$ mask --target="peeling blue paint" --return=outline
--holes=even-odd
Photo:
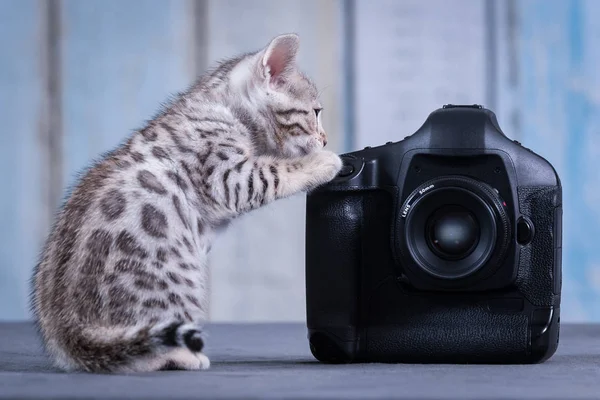
[[[597,241],[600,236],[600,226],[597,213],[585,201],[585,192],[599,183],[589,181],[586,171],[597,169],[597,160],[589,160],[586,156],[591,136],[600,134],[591,130],[593,119],[600,111],[587,92],[586,81],[590,79],[590,51],[600,52],[597,47],[587,46],[589,25],[599,18],[584,11],[590,4],[583,0],[566,1],[520,1],[521,35],[522,116],[523,120],[522,142],[555,164],[563,182],[564,231],[563,240],[563,298],[562,318],[566,321],[600,321],[600,263]]]
[[[43,90],[39,58],[40,38],[38,31],[40,23],[40,15],[37,2],[32,0],[25,0],[17,2],[0,1],[0,120],[2,124],[0,134],[0,319],[14,320],[23,318],[27,312],[28,274],[37,256],[35,236],[39,213],[39,204],[35,202],[39,195],[38,175],[39,167],[39,155],[37,145]]]

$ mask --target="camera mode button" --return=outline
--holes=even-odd
[[[533,237],[534,233],[534,228],[532,222],[527,219],[528,218],[520,217],[517,223],[517,227],[516,231],[517,235],[517,242],[522,245],[526,245],[530,243]]]

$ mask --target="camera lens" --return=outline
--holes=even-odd
[[[400,252],[404,256],[401,262],[407,264],[410,268],[427,273],[431,277],[447,281],[457,281],[475,274],[489,263],[494,264],[506,251],[510,234],[510,227],[507,214],[498,193],[484,183],[468,177],[460,176],[450,176],[435,179],[421,185],[412,192],[402,206],[398,229]]]
[[[472,213],[462,207],[455,205],[443,207],[434,213],[434,214],[429,220],[427,237],[430,248],[442,258],[451,260],[462,259],[469,255],[473,250],[478,241],[480,233],[479,226],[475,217]]]

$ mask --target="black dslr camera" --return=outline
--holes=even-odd
[[[400,141],[341,155],[345,165],[335,179],[308,194],[306,229],[306,282],[308,338],[312,353],[319,361],[333,363],[364,362],[442,363],[535,363],[545,361],[555,353],[559,341],[562,240],[562,190],[558,174],[547,160],[504,135],[493,112],[478,105],[447,105],[430,114],[424,124],[413,134]]]

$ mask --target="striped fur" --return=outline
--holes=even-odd
[[[203,352],[202,326],[207,316],[207,257],[217,230],[238,216],[282,198],[311,189],[332,179],[342,166],[339,156],[323,149],[327,139],[320,122],[321,108],[314,84],[297,69],[298,36],[291,34],[274,38],[264,49],[225,61],[203,76],[187,91],[179,95],[141,129],[126,138],[123,144],[101,158],[80,177],[57,217],[32,278],[31,306],[45,347],[57,366],[63,369],[96,372],[135,372],[165,369],[206,369],[211,362]]]

